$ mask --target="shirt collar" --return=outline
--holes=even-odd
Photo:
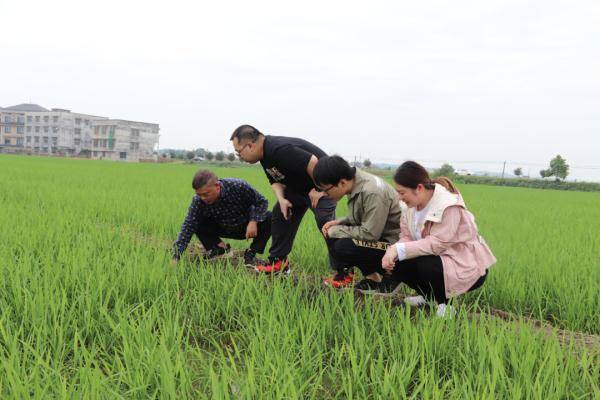
[[[229,189],[227,188],[222,180],[218,180],[218,184],[220,185],[220,193],[219,200],[221,200],[226,197],[229,193]]]
[[[366,181],[366,177],[364,176],[364,172],[357,168],[354,180],[354,184],[352,189],[348,196],[349,199],[353,198],[361,192]]]

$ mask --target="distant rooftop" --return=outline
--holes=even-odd
[[[16,106],[5,107],[4,110],[14,111],[31,112],[48,112],[49,110],[36,104],[28,103],[22,103],[24,104],[14,105]]]
[[[43,107],[37,104],[29,103],[25,103],[21,104],[8,107],[0,107],[0,110],[5,111],[28,112],[62,112],[71,113],[71,110],[60,108],[53,108],[50,110]],[[155,126],[158,128],[159,124],[155,123],[136,121],[119,119],[110,119],[106,117],[92,115],[86,114],[81,114],[97,118],[104,121],[108,123],[110,120],[113,124],[114,122],[131,123],[137,123]],[[74,114],[80,114],[79,112]]]

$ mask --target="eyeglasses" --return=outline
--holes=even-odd
[[[247,143],[238,150],[237,151],[234,147],[234,150],[237,156],[239,157],[246,147],[250,145],[252,143],[250,142],[248,143]]]
[[[338,185],[331,185],[331,186],[327,188],[318,187],[315,189],[319,192],[323,192],[327,194],[332,189]]]

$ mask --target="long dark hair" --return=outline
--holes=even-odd
[[[399,166],[394,175],[393,180],[399,185],[412,189],[416,189],[419,184],[422,184],[426,189],[433,190],[436,182],[446,188],[449,191],[453,193],[458,193],[458,191],[451,179],[443,176],[431,179],[426,169],[421,165],[413,161],[407,161]]]

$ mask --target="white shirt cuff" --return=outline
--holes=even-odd
[[[406,259],[406,251],[405,244],[403,243],[397,243],[395,244],[398,255],[398,261],[402,261]]]

